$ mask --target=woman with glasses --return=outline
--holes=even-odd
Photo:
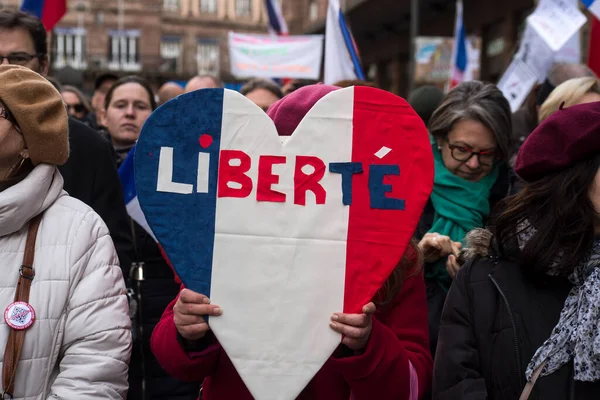
[[[450,92],[432,116],[429,125],[435,164],[434,188],[428,205],[421,220],[421,232],[426,232],[418,245],[425,256],[425,271],[429,312],[429,323],[432,354],[435,352],[439,321],[445,298],[454,276],[460,267],[457,260],[466,233],[475,228],[480,228],[484,226],[494,204],[508,193],[508,173],[504,162],[508,159],[511,146],[511,111],[507,100],[496,86],[476,81],[461,84]]]
[[[85,121],[86,116],[91,112],[91,107],[88,101],[85,97],[80,90],[73,86],[62,86],[61,94],[66,105],[69,116],[73,117],[81,121]]]
[[[434,372],[433,398],[438,400],[471,399],[574,399],[583,400],[600,398],[600,187],[600,102],[559,109],[548,118],[528,137],[520,149],[515,164],[515,172],[525,183],[522,191],[504,200],[489,229],[478,229],[467,234],[468,255],[449,292],[442,316]]]
[[[59,92],[44,78],[27,68],[11,65],[0,65],[0,260],[1,276],[0,306],[5,318],[0,327],[0,359],[2,363],[2,399],[48,398],[81,399],[87,398],[122,399],[127,395],[128,364],[131,351],[131,339],[126,292],[115,249],[105,223],[90,207],[70,196],[63,190],[63,178],[56,166],[65,164],[69,155],[68,116]]]

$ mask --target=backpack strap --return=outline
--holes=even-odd
[[[29,224],[23,261],[22,265],[19,270],[19,276],[14,301],[28,303],[29,299],[31,285],[35,276],[35,272],[33,266],[36,239],[39,226],[43,215],[39,214],[31,220]],[[2,399],[11,399],[14,389],[16,372],[22,348],[24,344],[26,329],[19,329],[11,328],[5,350],[2,371],[2,384],[3,388]]]

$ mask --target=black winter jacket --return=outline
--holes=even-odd
[[[493,244],[485,257],[477,256],[469,260],[458,273],[448,294],[442,315],[434,371],[433,398],[441,400],[467,399],[471,400],[480,399],[518,399],[525,385],[525,370],[535,352],[550,335],[558,320],[565,300],[572,286],[568,280],[561,278],[547,278],[545,282],[534,282],[525,276],[518,262],[518,252],[504,253]],[[600,383],[590,383],[574,382],[572,362],[551,375],[538,380],[529,399],[575,399],[582,400],[600,399]]]
[[[197,400],[200,389],[200,382],[190,383],[181,381],[169,376],[161,367],[151,351],[150,344],[150,338],[153,330],[170,302],[179,294],[180,284],[175,281],[175,274],[163,257],[159,247],[152,237],[139,225],[129,218],[129,228],[133,238],[134,252],[132,259],[134,264],[128,265],[126,279],[128,283],[128,287],[132,289],[137,303],[137,311],[133,321],[134,342],[129,369],[129,385],[128,400]],[[120,157],[116,160],[119,164],[125,157]]]
[[[69,137],[70,151],[69,158],[66,164],[58,168],[64,179],[64,188],[72,197],[76,198],[90,206],[105,221],[116,249],[124,276],[127,277],[133,251],[131,232],[122,189],[114,160],[115,156],[111,144],[107,141],[97,132],[73,118],[69,118]]]

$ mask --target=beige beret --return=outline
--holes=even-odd
[[[0,100],[6,106],[17,122],[25,141],[31,160],[34,165],[42,163],[61,165],[67,161],[69,153],[68,124],[68,115],[60,93],[42,76],[27,68],[13,65],[0,65]]]

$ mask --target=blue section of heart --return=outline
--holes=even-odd
[[[168,102],[156,110],[147,121],[138,140],[135,156],[135,171],[136,187],[140,204],[148,223],[185,286],[193,291],[210,296],[210,291],[213,257],[218,168],[224,95],[223,89],[204,89],[180,96]],[[192,184],[194,191],[190,194],[157,192],[158,167],[161,147],[173,147],[173,182]],[[199,152],[210,153],[210,161],[208,193],[196,193]],[[200,146],[199,138],[204,134],[210,135],[213,140],[209,147],[205,149]]]

